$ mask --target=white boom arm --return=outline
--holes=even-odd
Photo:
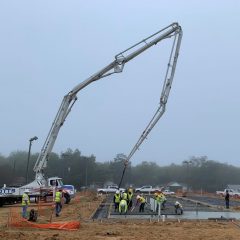
[[[163,114],[171,86],[176,65],[182,34],[181,28],[178,23],[174,23],[168,26],[136,44],[115,56],[115,60],[101,70],[96,73],[81,83],[76,86],[66,95],[64,97],[50,130],[39,155],[35,164],[34,169],[36,173],[36,179],[40,180],[44,177],[43,170],[46,168],[49,155],[51,152],[59,132],[59,131],[77,99],[77,93],[91,83],[105,77],[115,73],[119,73],[123,71],[124,64],[131,60],[146,50],[159,42],[164,39],[174,37],[175,39],[174,41],[175,43],[177,38],[177,45],[175,48],[174,61],[168,64],[168,69],[172,68],[171,69],[171,73],[168,79],[165,80],[164,87],[161,97],[160,102],[162,105],[162,114]],[[139,142],[140,144],[136,145],[137,149],[141,143],[144,139]],[[169,64],[173,64],[170,68]],[[133,155],[134,151],[128,159]]]

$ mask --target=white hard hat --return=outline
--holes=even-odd
[[[175,205],[179,205],[181,204],[177,201],[176,200]]]
[[[25,189],[24,192],[25,193],[29,193],[30,192],[29,189]]]
[[[116,192],[116,194],[119,194],[120,193],[118,189]]]
[[[140,198],[140,194],[139,196],[138,194],[136,198],[139,199]]]

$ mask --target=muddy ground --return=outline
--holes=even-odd
[[[31,228],[7,228],[9,212],[12,209],[19,211],[21,210],[20,206],[16,208],[6,206],[0,209],[0,239],[3,240],[7,239],[30,240],[62,240],[85,239],[89,240],[94,239],[104,239],[115,240],[136,239],[140,240],[147,239],[163,239],[167,240],[176,239],[182,240],[195,239],[204,239],[221,240],[240,239],[240,221],[228,222],[203,220],[205,221],[194,220],[184,221],[168,220],[164,222],[161,222],[145,220],[118,220],[106,219],[94,221],[91,218],[97,206],[101,203],[102,197],[96,197],[96,195],[91,193],[86,193],[80,195],[68,205],[64,206],[61,216],[57,219],[52,213],[52,206],[42,206],[40,209],[40,214],[38,222],[43,223],[49,223],[52,215],[52,222],[79,220],[81,225],[79,229],[75,231],[55,230],[43,230]]]

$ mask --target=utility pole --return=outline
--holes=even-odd
[[[187,160],[183,161],[184,165],[185,163],[187,167],[186,180],[187,178],[187,192],[189,192],[190,186],[189,188],[190,184],[190,176],[189,167],[192,163],[192,161],[190,160],[188,161]]]

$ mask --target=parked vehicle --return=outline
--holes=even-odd
[[[65,199],[65,203],[69,203],[71,199],[75,196],[75,189],[73,185],[63,185],[62,180],[62,178],[56,177],[51,177],[46,180],[46,182],[40,181],[41,180],[33,181],[32,183],[19,187],[20,186],[14,187],[8,187],[4,185],[0,190],[0,206],[4,205],[5,204],[12,204],[16,203],[21,202],[22,195],[26,189],[30,192],[28,194],[31,199],[35,199],[38,197],[45,197],[52,196],[54,191],[58,188],[63,190],[64,197]],[[37,186],[35,185],[38,184]],[[41,186],[46,186],[44,187]]]
[[[226,195],[226,191],[228,190],[229,195],[232,196],[236,197],[240,197],[240,192],[233,189],[228,189],[224,189],[224,191],[216,191],[216,194],[221,196],[225,196]]]
[[[70,198],[74,198],[76,194],[76,190],[73,185],[63,185],[63,188],[69,193],[70,197]]]
[[[98,188],[97,191],[99,193],[105,194],[108,193],[115,193],[117,190],[122,191],[126,191],[124,190],[126,189],[122,188],[119,189],[117,185],[109,185],[104,188]]]
[[[175,195],[176,193],[167,189],[163,191],[162,191],[164,195]]]
[[[153,193],[157,191],[159,191],[162,189],[158,188],[154,188],[150,185],[145,185],[147,186],[143,186],[139,188],[136,188],[135,191],[137,193]]]

